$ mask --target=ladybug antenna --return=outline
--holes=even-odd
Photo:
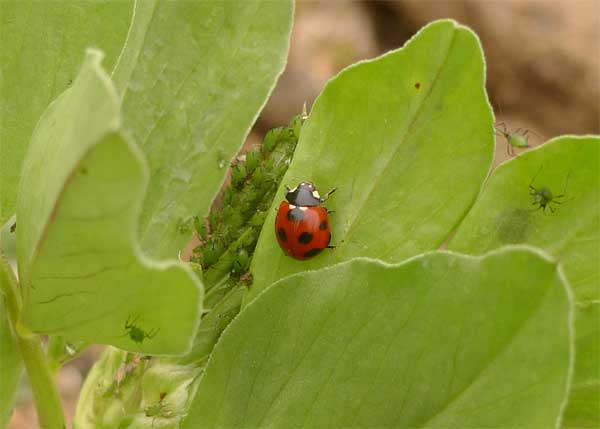
[[[337,189],[337,188],[333,187],[325,196],[325,197],[320,199],[321,201],[321,203],[326,202],[330,197]]]

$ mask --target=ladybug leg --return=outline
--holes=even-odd
[[[331,210],[327,209],[327,212],[328,214],[335,213],[335,210]]]
[[[289,193],[291,190],[290,186],[286,184],[287,185],[284,185],[285,188]]]
[[[325,195],[325,198],[321,198],[320,201],[322,203],[326,202],[330,197],[330,196],[338,189],[334,187]]]
[[[329,245],[327,246],[326,247],[326,248],[331,249],[335,249],[336,247],[337,246]]]

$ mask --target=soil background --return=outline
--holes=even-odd
[[[530,139],[530,144],[537,145],[548,139],[561,134],[600,134],[600,0],[520,1],[330,1],[299,1],[296,6],[296,15],[287,67],[274,92],[248,139],[246,146],[257,144],[268,129],[285,124],[295,115],[301,112],[304,103],[310,106],[328,79],[345,67],[359,60],[372,58],[400,46],[424,25],[435,19],[451,18],[472,28],[480,37],[486,57],[487,69],[487,88],[498,122],[505,122],[510,130],[521,128],[529,129],[540,135]],[[96,346],[61,370],[59,384],[70,426],[82,381],[103,348]],[[29,389],[24,378],[17,397],[17,407],[9,425],[9,429],[28,429],[38,427]],[[498,138],[496,164],[507,158],[505,141]]]

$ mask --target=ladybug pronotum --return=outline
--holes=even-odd
[[[329,211],[322,205],[336,189],[329,191],[325,198],[321,198],[315,186],[309,182],[302,182],[296,187],[287,191],[286,196],[286,201],[282,201],[279,207],[275,224],[275,233],[279,244],[286,254],[300,260],[308,259],[316,255],[326,248],[334,248],[329,245],[331,239],[331,233],[328,216]]]

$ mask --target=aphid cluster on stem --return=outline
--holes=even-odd
[[[270,130],[265,136],[262,145],[235,159],[231,167],[231,183],[222,193],[219,203],[215,203],[206,219],[196,217],[193,222],[201,244],[195,248],[190,263],[199,268],[207,293],[205,305],[211,309],[235,287],[247,287],[251,284],[252,278],[249,269],[258,237],[280,182],[289,165],[300,134],[301,127],[305,119],[304,114],[294,118],[288,126]]]

